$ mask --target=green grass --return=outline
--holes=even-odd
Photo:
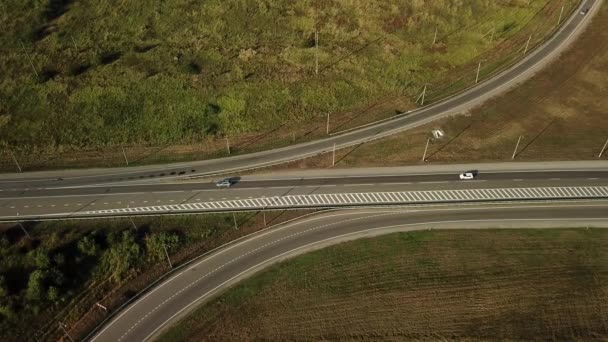
[[[271,267],[263,272],[242,282],[203,306],[168,330],[159,340],[166,341],[222,340],[321,340],[433,339],[442,338],[461,340],[534,340],[595,339],[608,334],[605,319],[607,312],[608,248],[608,231],[600,229],[522,230],[428,231],[394,234],[344,243],[307,254]]]
[[[25,154],[103,148],[123,145],[138,146],[197,143],[212,137],[266,131],[286,122],[304,125],[327,112],[341,112],[367,105],[388,94],[415,99],[423,83],[450,79],[445,77],[466,71],[477,57],[498,47],[497,56],[508,52],[500,46],[533,23],[541,26],[557,14],[546,10],[549,0],[492,2],[477,0],[456,4],[446,0],[423,3],[405,1],[389,4],[379,0],[351,1],[312,1],[214,0],[201,3],[182,0],[133,2],[118,2],[51,0],[28,3],[17,0],[7,0],[1,4],[0,73],[5,76],[0,81],[0,145]],[[314,75],[314,26],[320,31],[320,75]],[[492,43],[484,36],[489,28],[511,27],[507,30],[498,30]],[[437,26],[439,32],[436,47],[429,46]],[[545,29],[534,38],[542,39],[549,31]],[[576,1],[570,0],[564,3],[570,9]],[[272,141],[290,142],[284,138]]]

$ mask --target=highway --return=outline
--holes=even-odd
[[[277,174],[272,177],[261,175],[244,176],[230,189],[218,189],[212,180],[154,182],[146,184],[115,184],[92,186],[55,187],[24,189],[7,189],[0,191],[0,220],[16,220],[77,217],[91,211],[122,209],[133,209],[129,215],[151,214],[138,208],[154,206],[181,205],[272,198],[277,199],[305,195],[317,195],[431,191],[538,188],[608,186],[608,162],[594,162],[576,162],[579,169],[573,168],[573,163],[527,163],[518,168],[516,163],[500,165],[502,169],[493,164],[480,164],[469,167],[465,165],[436,167],[437,171],[424,172],[418,168],[399,168],[397,174],[387,174],[384,168],[367,169],[363,174],[354,170],[316,170],[313,176],[295,173]],[[477,177],[470,181],[459,181],[457,167],[466,170],[477,167],[479,172]]]
[[[342,174],[329,170],[301,176],[243,176],[231,189],[217,189],[212,179],[189,179],[208,175],[225,174],[277,164],[325,153],[337,148],[352,146],[407,130],[446,116],[461,113],[523,82],[565,50],[582,32],[599,7],[601,0],[583,0],[580,8],[591,8],[587,15],[579,15],[577,10],[554,36],[511,68],[457,95],[440,102],[377,124],[315,141],[267,151],[213,160],[122,168],[67,170],[3,174],[0,180],[0,221],[14,221],[85,217],[87,212],[108,212],[107,216],[116,216],[114,210],[129,210],[129,215],[155,214],[144,209],[152,206],[185,205],[295,196],[370,193],[467,190],[474,191],[504,189],[572,187],[577,193],[589,187],[592,194],[600,187],[608,186],[608,166],[604,163],[579,163],[565,167],[560,163],[540,163],[518,167],[502,167],[490,164],[423,169],[415,168],[391,174],[378,170],[357,174],[347,171]],[[449,204],[383,209],[354,209],[321,214],[266,230],[229,245],[185,267],[118,314],[95,335],[94,341],[139,341],[151,339],[170,324],[193,308],[236,282],[273,263],[310,250],[348,239],[394,231],[436,228],[454,228],[513,227],[606,226],[608,219],[608,201],[597,199],[584,201],[526,202],[513,200],[507,204]],[[457,180],[458,172],[474,169],[480,172],[474,181]],[[133,213],[130,209],[145,208]]]
[[[414,207],[388,210],[369,210],[364,209],[332,212],[316,215],[262,231],[227,246],[199,259],[177,271],[175,275],[158,285],[113,318],[93,337],[92,341],[146,341],[154,338],[167,327],[199,305],[239,281],[279,261],[309,251],[347,240],[392,232],[425,229],[458,228],[493,228],[608,227],[608,202],[601,202],[548,204]]]
[[[448,115],[457,114],[480,104],[489,98],[505,92],[530,77],[566,49],[582,32],[599,7],[600,0],[583,0],[579,8],[591,8],[587,15],[579,15],[577,9],[556,34],[544,44],[530,53],[511,68],[480,84],[448,99],[399,116],[393,119],[342,134],[315,141],[262,152],[220,159],[162,165],[156,165],[122,168],[70,170],[8,174],[4,174],[0,183],[0,189],[85,185],[115,182],[124,182],[195,175],[225,173],[277,164],[312,156],[331,151],[335,145],[340,148],[356,145],[410,129]]]

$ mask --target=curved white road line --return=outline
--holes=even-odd
[[[368,220],[372,217],[395,215],[401,215],[405,213],[413,213],[428,212],[430,217],[428,221],[413,223],[400,224],[388,227],[377,227],[370,229],[362,229],[351,233],[333,236],[274,256],[229,278],[211,290],[206,292],[161,323],[156,325],[154,330],[146,338],[153,336],[169,323],[218,289],[238,279],[256,269],[289,255],[302,251],[314,245],[322,246],[331,241],[338,241],[347,237],[353,238],[374,232],[386,231],[392,228],[407,229],[414,227],[433,225],[448,224],[456,222],[464,223],[495,222],[529,222],[552,221],[546,218],[538,219],[533,218],[491,219],[438,220],[432,219],[442,212],[466,212],[472,210],[481,213],[485,211],[514,210],[525,208],[539,210],[556,208],[556,205],[547,205],[516,205],[488,206],[472,208],[426,208],[420,207],[413,210],[397,210],[359,211],[355,210],[346,213],[342,212],[321,215],[303,220],[294,222],[254,234],[237,243],[217,251],[199,260],[165,281],[159,284],[147,294],[128,307],[112,320],[95,335],[93,341],[109,329],[127,313],[147,298],[154,295],[156,291],[167,286],[172,286],[174,294],[178,294],[210,275],[220,271],[224,266],[229,265],[244,258],[257,250],[274,248],[273,244],[288,239],[293,239],[302,234],[327,227],[332,225],[336,229],[342,225],[349,225],[358,220]],[[169,285],[188,271],[192,271],[207,261],[211,264],[213,259],[219,258],[231,251],[248,243],[256,247],[256,241],[261,241],[270,234],[277,234],[277,237],[270,237],[271,241],[252,250],[246,248],[242,251],[237,251],[237,257],[227,257],[231,260],[223,261],[211,271],[205,271],[202,277],[196,276],[192,283]],[[604,202],[595,204],[556,204],[560,209],[597,208],[603,213],[608,204]],[[122,333],[123,337],[143,322],[141,318],[126,331]],[[575,219],[561,218],[562,222],[580,222],[588,220],[580,217]],[[608,222],[608,217],[594,218],[588,218],[591,222]],[[161,307],[169,298],[144,315],[147,316]],[[313,227],[298,231],[298,226],[313,224]],[[280,232],[290,228],[295,228],[294,233]],[[330,223],[314,223],[320,220],[326,220]],[[334,218],[345,217],[336,223]],[[198,274],[204,270],[197,270]]]

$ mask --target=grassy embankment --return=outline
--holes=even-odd
[[[129,220],[84,221],[62,221],[23,225],[32,238],[27,238],[18,226],[0,225],[0,341],[56,340],[62,335],[58,323],[65,322],[72,338],[81,339],[108,314],[94,303],[100,303],[111,312],[169,270],[163,246],[168,245],[168,252],[174,267],[215,247],[263,228],[263,216],[253,213],[236,214],[239,230],[234,230],[233,215],[176,216],[161,218],[135,218],[136,231]],[[305,211],[271,212],[267,214],[268,224],[275,224],[300,215]]]
[[[336,152],[337,167],[374,166],[395,166],[420,163],[427,139],[431,136],[431,129],[441,127],[446,133],[446,139],[431,141],[427,155],[428,163],[439,163],[495,161],[510,161],[519,136],[522,137],[515,159],[531,161],[540,160],[596,160],[608,136],[608,24],[608,4],[604,4],[586,32],[572,45],[571,49],[532,79],[505,95],[491,100],[486,104],[463,115],[443,119],[408,132],[352,148]],[[327,167],[331,162],[331,156],[324,156],[289,164],[288,167]],[[601,158],[608,159],[608,150]]]
[[[310,253],[282,263],[241,283],[199,309],[176,325],[161,337],[161,341],[190,341],[211,340],[234,341],[259,340],[401,340],[408,339],[443,340],[592,340],[608,337],[608,231],[600,229],[567,229],[555,230],[426,231],[394,234],[349,242]]]
[[[125,146],[131,164],[225,155],[224,135],[230,136],[233,153],[242,153],[312,139],[325,133],[325,113],[331,112],[332,130],[343,129],[388,116],[415,106],[414,102],[426,82],[430,84],[426,103],[473,83],[478,60],[484,60],[482,76],[519,56],[528,37],[532,35],[531,47],[555,29],[562,3],[567,16],[577,0],[493,1],[472,0],[456,5],[448,1],[417,2],[403,1],[389,5],[380,0],[350,1],[207,1],[202,4],[176,0],[147,4],[123,2],[115,5],[97,1],[50,1],[31,4],[16,0],[3,2],[0,21],[4,30],[0,38],[0,73],[7,76],[0,79],[0,137],[3,170],[16,169],[9,151],[13,151],[24,169],[100,165],[120,165],[124,162],[121,146]],[[314,74],[314,27],[320,31],[319,75]],[[438,32],[436,44],[432,45],[436,27]]]

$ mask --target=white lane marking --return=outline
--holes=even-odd
[[[322,245],[327,242],[334,240],[340,241],[347,236],[354,236],[363,235],[370,232],[382,230],[429,225],[473,222],[477,223],[486,222],[501,222],[505,221],[522,222],[529,221],[533,222],[544,221],[551,221],[551,219],[532,219],[482,219],[460,220],[450,220],[427,222],[403,224],[371,228],[349,233],[342,234],[300,246],[285,252],[278,254],[251,267],[230,278],[197,298],[181,309],[159,325],[147,336],[142,341],[146,341],[160,329],[184,311],[204,298],[236,279],[249,272],[284,256],[296,253],[301,250],[316,245]],[[320,228],[325,226],[319,226],[305,230],[274,240],[259,247],[253,249],[215,268],[189,284],[166,299],[154,308],[127,330],[118,340],[121,340],[144,319],[178,294],[189,288],[202,279],[236,261],[263,248],[276,243]],[[559,220],[570,221],[603,220],[607,218],[585,218],[567,219],[568,218]],[[324,225],[326,226],[334,225],[332,224]]]
[[[608,190],[608,186],[600,186],[596,187],[568,187],[506,188],[470,189],[464,193],[460,190],[407,191],[395,192],[364,192],[345,194],[347,198],[333,194],[294,195],[284,196],[274,196],[271,201],[266,201],[265,197],[250,200],[253,205],[243,206],[237,198],[228,200],[225,196],[222,201],[198,202],[199,203],[209,203],[213,209],[225,209],[263,207],[281,208],[294,206],[294,201],[296,206],[311,206],[326,205],[324,206],[359,204],[413,204],[419,202],[431,203],[443,200],[452,201],[470,200],[475,201],[498,200],[508,200],[513,198],[512,191],[516,193],[519,198],[535,199],[554,198],[569,198],[573,197],[586,198],[593,198],[597,197],[595,189]],[[161,210],[158,205],[149,207],[138,207],[144,211],[152,211]],[[175,210],[193,210],[193,208],[178,203]],[[413,200],[401,202],[400,197],[389,196],[393,194],[400,194]],[[552,190],[563,189],[562,195],[555,197]],[[108,213],[97,211],[88,211],[84,214]]]
[[[284,236],[253,249],[230,260],[204,274],[187,285],[174,293],[143,316],[128,329],[122,336],[117,339],[120,341],[128,334],[146,318],[157,310],[166,303],[181,293],[212,274],[229,265],[249,255],[276,243],[304,234],[308,232],[335,225],[358,220],[369,218],[392,215],[396,215],[397,213],[390,212],[370,216],[358,217],[337,222],[334,222],[311,228],[298,232]],[[144,341],[148,339],[147,336]]]

